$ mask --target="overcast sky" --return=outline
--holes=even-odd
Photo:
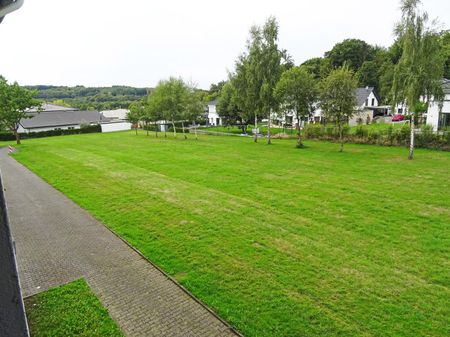
[[[0,26],[0,73],[9,80],[25,85],[37,84],[107,86],[117,84],[146,87],[156,86],[158,80],[172,76],[179,76],[197,83],[198,87],[208,89],[210,84],[227,78],[227,69],[232,69],[236,57],[244,50],[249,28],[254,24],[263,24],[267,16],[274,15],[280,24],[280,46],[288,50],[298,65],[309,58],[321,56],[336,43],[346,38],[359,38],[376,45],[387,46],[393,42],[393,26],[399,17],[399,2],[395,0],[366,1],[362,0],[221,0],[162,0],[158,1],[142,0],[71,0],[25,0],[24,7],[7,16]],[[445,28],[450,27],[450,0],[423,0],[424,6],[432,18],[438,17]]]

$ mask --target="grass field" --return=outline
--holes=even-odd
[[[82,279],[51,289],[43,293],[30,297],[25,300],[27,315],[31,337],[122,337],[123,335],[117,325],[109,316],[107,311],[91,291],[87,283]]]
[[[344,153],[339,153],[337,144],[306,141],[307,149],[295,149],[295,140],[278,140],[271,146],[245,138],[203,136],[197,141],[148,136],[127,133],[95,134],[26,140],[15,157],[90,212],[131,243],[247,336],[447,336],[450,328],[450,153],[418,149],[415,161],[407,161],[407,149],[347,144]]]

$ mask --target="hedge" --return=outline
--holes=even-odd
[[[82,126],[80,129],[76,129],[54,130],[35,132],[25,133],[20,133],[20,139],[38,138],[54,136],[68,135],[79,134],[92,133],[96,133],[101,132],[101,125],[97,124],[97,125]],[[16,136],[11,132],[6,132],[2,131],[4,132],[0,132],[0,141],[14,141]]]
[[[344,128],[344,137],[346,142],[361,144],[374,144],[386,146],[404,146],[408,147],[410,142],[410,128],[407,124],[400,128],[394,128],[391,126],[384,130],[376,130],[368,128],[365,126],[359,126],[351,134],[348,126]],[[450,151],[450,131],[434,132],[430,125],[425,125],[418,131],[416,131],[415,140],[415,147],[420,148],[436,149]],[[334,125],[329,125],[309,124],[304,129],[304,137],[308,139],[312,139],[332,141],[338,141],[339,137],[337,129]]]

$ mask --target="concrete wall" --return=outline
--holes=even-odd
[[[121,122],[119,123],[103,123],[101,124],[102,132],[111,132],[120,131],[131,130],[131,123],[125,122]]]

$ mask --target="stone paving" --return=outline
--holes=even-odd
[[[21,287],[25,297],[44,291],[52,287],[70,282],[83,276],[127,336],[209,336],[234,336],[239,335],[226,324],[186,293],[176,284],[81,208],[16,161],[7,155],[6,149],[0,149],[0,167],[4,181],[5,192],[12,234],[16,243],[16,247]]]

